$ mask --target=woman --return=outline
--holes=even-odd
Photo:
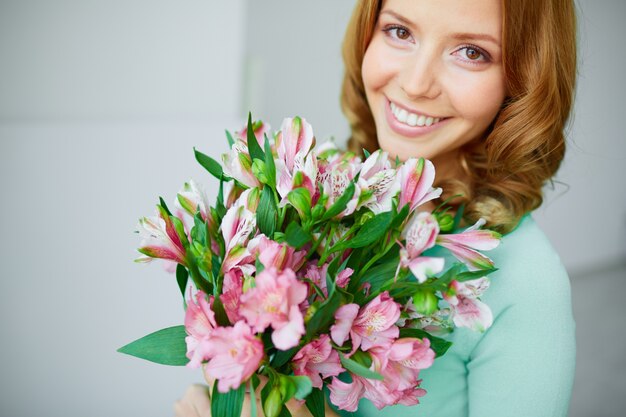
[[[574,373],[575,345],[568,277],[551,245],[528,214],[542,203],[542,187],[556,173],[565,152],[564,131],[570,112],[576,73],[575,18],[573,0],[363,0],[358,2],[344,41],[345,77],[341,104],[353,130],[348,147],[356,152],[381,148],[394,158],[427,157],[436,164],[438,181],[449,196],[463,194],[452,201],[455,206],[465,204],[464,218],[467,224],[486,218],[487,226],[505,233],[502,245],[490,254],[499,268],[483,298],[493,311],[495,324],[483,334],[457,329],[449,339],[454,343],[449,352],[421,374],[427,394],[416,407],[395,406],[378,411],[367,400],[361,401],[357,416],[508,416],[566,416]],[[208,415],[208,411],[191,412],[194,403],[205,410],[208,402],[202,389],[194,386],[176,406],[178,416]],[[292,409],[294,415],[308,415],[306,408]]]

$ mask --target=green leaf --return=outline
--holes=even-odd
[[[218,325],[223,326],[230,326],[231,324],[225,311],[224,306],[219,296],[214,296],[212,308],[215,314],[215,318]]]
[[[410,207],[408,204],[403,207],[400,211],[393,219],[393,220],[390,227],[394,229],[400,227],[400,226],[408,216]]]
[[[257,374],[253,374],[250,380],[250,394],[251,400],[250,398],[251,417],[257,417],[257,410],[256,391],[256,387],[257,387],[259,383],[259,378],[255,375]]]
[[[299,224],[295,222],[291,222],[288,226],[285,233],[285,239],[289,245],[297,249],[299,249],[311,240],[311,236],[306,232],[302,228]]]
[[[351,359],[346,357],[340,352],[339,353],[340,361],[343,367],[347,370],[351,372],[356,375],[371,379],[380,380],[384,380],[383,376],[376,372],[371,370]]]
[[[208,223],[203,220],[201,212],[198,210],[194,217],[194,225],[191,231],[191,236],[193,241],[197,241],[203,245],[207,245],[207,236],[209,236]]]
[[[224,193],[223,189],[224,177],[220,178],[220,183],[218,193],[216,200],[216,204],[215,211],[219,220],[221,220],[224,216],[226,214],[227,210],[224,204]]]
[[[334,319],[334,314],[341,304],[342,300],[342,294],[338,291],[333,291],[325,302],[320,305],[320,306],[310,319],[306,326],[306,336],[307,340],[311,340],[316,335],[322,333],[329,328]]]
[[[187,285],[189,274],[186,268],[181,264],[177,264],[176,273],[176,277],[178,285],[182,295],[184,299],[185,296],[185,292]]]
[[[371,155],[369,151],[367,149],[363,148],[362,148],[365,159],[369,158],[370,154]]]
[[[355,190],[355,186],[353,182],[351,182],[342,196],[334,202],[324,215],[321,220],[323,221],[331,219],[339,214],[344,211],[348,203],[354,195]]]
[[[323,391],[315,387],[307,397],[305,402],[306,406],[311,413],[313,417],[325,417],[325,400]]]
[[[298,351],[300,347],[295,347],[285,351],[279,350],[277,352],[272,359],[270,364],[274,368],[279,368],[288,362]]]
[[[311,379],[307,376],[292,376],[288,377],[296,384],[296,391],[294,397],[299,400],[305,399],[307,395],[311,394],[312,388],[312,383]]]
[[[230,178],[224,175],[223,170],[221,164],[209,156],[195,149],[194,146],[194,152],[195,158],[200,165],[205,168],[208,172],[219,180],[224,176],[224,179],[230,180]]]
[[[116,351],[153,362],[165,365],[178,366],[185,366],[189,361],[186,356],[187,348],[185,341],[186,334],[184,326],[180,325],[163,329],[150,334],[120,348]]]
[[[463,218],[465,208],[465,204],[463,202],[458,208],[454,218],[454,224],[452,228],[452,230],[458,230],[460,224]]]
[[[274,158],[271,150],[271,146],[268,138],[266,134],[264,135],[265,165],[266,170],[265,174],[268,180],[266,184],[273,188],[276,188],[276,170]]]
[[[311,196],[309,190],[303,187],[299,187],[292,190],[288,193],[287,197],[292,206],[297,210],[299,214],[302,219],[306,219],[310,218],[311,214]]]
[[[163,209],[168,216],[172,216],[172,214],[168,208],[165,202],[162,197],[159,197],[160,204],[159,204]]]
[[[385,233],[388,229],[391,223],[393,214],[392,212],[385,212],[377,215],[368,221],[360,228],[355,237],[347,241],[342,242],[334,247],[332,251],[343,250],[347,248],[358,248],[367,246],[382,238]]]
[[[405,328],[400,330],[399,338],[407,337],[414,338],[428,338],[431,344],[431,348],[435,353],[436,357],[439,357],[445,354],[450,347],[452,346],[452,342],[446,340],[432,335],[425,331],[420,329],[415,329]]]
[[[226,393],[222,393],[217,389],[218,385],[217,380],[214,385],[211,400],[211,416],[230,417],[240,417],[243,405],[245,394],[245,384],[241,383],[238,389],[231,389]]]
[[[277,211],[273,190],[269,187],[265,186],[262,192],[257,211],[257,219],[259,228],[262,233],[271,238],[276,230],[278,212]]]
[[[253,124],[252,126],[251,112],[248,116],[247,129],[247,143],[249,154],[252,159],[258,159],[264,162],[265,158],[264,153],[259,144],[254,133]]]
[[[235,141],[233,138],[231,133],[227,130],[225,130],[225,132],[229,146],[232,150],[232,146],[234,145]]]
[[[388,282],[393,280],[398,266],[398,262],[387,262],[382,264],[375,266],[367,270],[361,279],[360,283],[366,282],[371,284],[371,288],[381,288]]]
[[[492,273],[497,271],[499,268],[493,268],[489,269],[474,271],[468,271],[462,272],[456,275],[455,280],[462,282],[481,278]]]

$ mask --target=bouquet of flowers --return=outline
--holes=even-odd
[[[247,126],[233,136],[226,131],[231,150],[222,156],[223,165],[194,148],[196,160],[221,182],[216,203],[211,207],[206,195],[194,181],[187,182],[177,196],[177,208],[174,215],[161,198],[156,216],[139,220],[141,262],[158,258],[176,264],[176,278],[185,302],[184,325],[160,330],[121,348],[121,352],[163,364],[202,368],[207,379],[215,380],[211,399],[213,416],[240,416],[246,388],[250,391],[252,414],[257,415],[255,390],[262,380],[267,381],[260,393],[265,417],[275,417],[287,411],[285,403],[293,398],[303,402],[315,417],[324,416],[325,387],[330,391],[329,399],[339,409],[356,411],[360,397],[368,398],[378,409],[394,404],[415,405],[424,394],[418,374],[451,346],[441,335],[458,327],[469,327],[482,332],[492,324],[491,309],[478,299],[490,284],[485,276],[496,270],[492,261],[479,251],[494,249],[500,242],[500,234],[482,229],[483,221],[458,231],[461,210],[454,217],[443,204],[432,211],[419,211],[421,205],[441,196],[441,189],[433,187],[435,172],[432,162],[419,158],[392,162],[382,150],[365,154],[364,162],[352,153],[339,151],[331,141],[317,147],[311,126],[302,117],[286,118],[277,133],[271,134],[268,126],[249,117]],[[446,268],[446,259],[457,259]]]

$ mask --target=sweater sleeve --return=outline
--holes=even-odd
[[[575,359],[575,326],[572,314],[569,278],[555,252],[545,239],[545,244],[528,245],[523,242],[509,242],[519,250],[508,250],[515,258],[498,260],[496,264],[508,273],[492,280],[491,295],[499,300],[494,307],[494,322],[471,352],[467,365],[469,412],[469,417],[544,417],[567,416],[574,375]],[[536,243],[538,239],[529,239]]]

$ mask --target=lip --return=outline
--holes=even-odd
[[[388,125],[394,132],[407,137],[417,137],[431,132],[443,126],[450,118],[445,118],[436,123],[429,126],[410,126],[398,121],[393,114],[390,105],[390,99],[385,99],[385,112]],[[411,110],[394,102],[394,104],[410,112],[420,114],[427,115],[423,113]]]

